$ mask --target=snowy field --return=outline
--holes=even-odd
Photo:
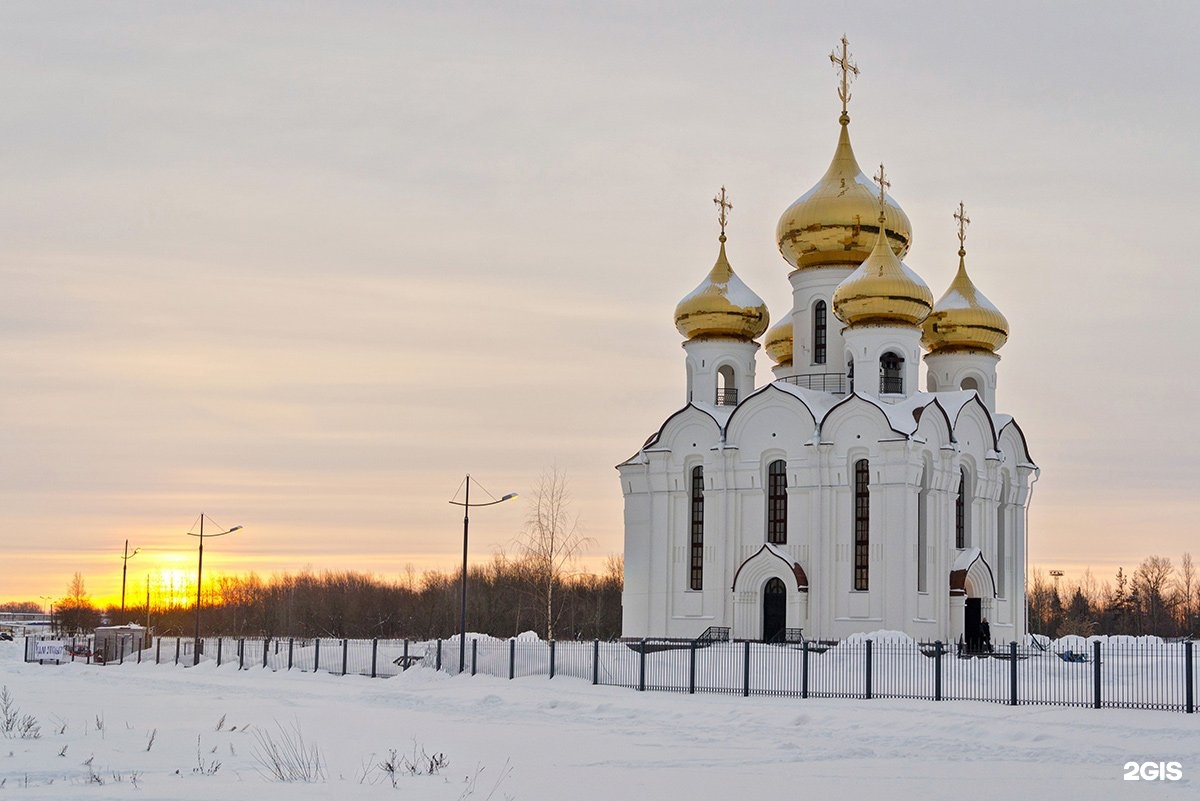
[[[0,740],[0,797],[44,799],[284,800],[321,799],[738,799],[755,797],[933,799],[1200,798],[1200,715],[1148,711],[999,705],[975,702],[813,699],[642,693],[568,677],[509,679],[450,675],[419,667],[389,679],[252,669],[206,663],[194,669],[149,663],[109,666],[24,664],[21,641],[0,643],[0,679],[19,718],[35,717],[41,737],[27,740],[10,730]],[[283,783],[272,778],[270,749],[294,743],[296,730],[320,756],[316,783]],[[1179,780],[1124,781],[1126,762],[1179,762],[1183,776]],[[313,759],[297,766],[314,770]]]

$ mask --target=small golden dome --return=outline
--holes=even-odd
[[[959,248],[960,261],[957,273],[946,292],[937,302],[923,326],[922,343],[931,352],[943,352],[961,350],[994,352],[1005,344],[1009,331],[1008,320],[974,285],[965,269],[965,249]]]
[[[900,261],[885,238],[882,230],[877,229],[875,246],[869,255],[855,271],[839,284],[834,293],[832,302],[835,315],[849,326],[882,325],[918,325],[930,314],[932,307],[932,293],[920,277]]]
[[[790,365],[793,361],[793,328],[791,320],[785,319],[770,328],[767,332],[764,341],[764,348],[769,357],[778,365]]]
[[[725,253],[725,235],[720,236],[720,249],[716,263],[705,279],[677,305],[675,312],[676,329],[689,340],[714,338],[755,339],[768,328],[769,316],[765,303],[733,272]]]
[[[869,255],[879,227],[877,221],[879,210],[874,186],[858,165],[848,135],[849,116],[843,111],[839,139],[832,163],[820,181],[785,210],[777,226],[777,242],[783,258],[797,269],[828,265],[860,265]],[[898,258],[903,258],[911,243],[912,231],[910,222],[903,210],[890,197],[886,197],[884,225],[891,248]]]

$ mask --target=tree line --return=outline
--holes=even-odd
[[[1200,579],[1190,553],[1184,553],[1177,569],[1169,557],[1149,556],[1129,575],[1119,567],[1113,581],[1098,581],[1089,570],[1078,580],[1060,584],[1040,570],[1035,570],[1029,580],[1028,595],[1030,630],[1052,637],[1074,634],[1086,636],[1093,634],[1155,635],[1165,637],[1194,637],[1200,634]]]

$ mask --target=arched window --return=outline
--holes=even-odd
[[[813,312],[813,363],[823,365],[827,360],[827,307],[825,301],[821,300],[814,305]]]
[[[719,406],[723,405],[734,406],[738,403],[738,393],[734,368],[730,365],[724,365],[717,370],[717,385],[715,403]]]
[[[855,462],[854,477],[854,569],[853,578],[854,590],[866,591],[869,587],[869,462],[865,459]]]
[[[689,585],[691,590],[701,590],[703,582],[703,547],[704,525],[704,489],[703,468],[699,466],[692,469],[691,498],[690,537],[690,578]]]
[[[966,498],[968,475],[965,468],[960,468],[960,484],[955,503],[955,548],[962,549],[967,547],[967,511]]]
[[[848,355],[847,360],[846,370],[848,385],[848,390],[851,395],[854,391],[854,362],[852,356]]]
[[[934,373],[931,370],[927,375],[927,390],[930,392],[937,392],[938,388],[937,381]]]
[[[786,544],[787,538],[787,495],[786,462],[782,460],[775,460],[768,466],[767,499],[767,542],[774,544]]]
[[[880,357],[880,394],[902,394],[904,390],[903,383],[903,370],[904,358],[889,350]]]
[[[979,386],[977,380],[973,377],[968,377],[963,379],[960,386],[962,390],[979,390]]]

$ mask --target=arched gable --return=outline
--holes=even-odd
[[[998,449],[996,430],[990,413],[976,393],[959,410],[953,421],[954,439],[965,447],[969,447],[981,454]]]
[[[1015,457],[1015,464],[1035,464],[1030,454],[1024,433],[1014,419],[1010,418],[1001,426],[998,439],[999,443],[998,450],[1007,455]]]
[[[720,441],[722,434],[720,421],[710,411],[694,404],[689,404],[668,417],[655,434],[648,438],[643,448],[670,448],[684,429],[692,428],[705,432],[706,441],[711,441],[713,445]]]
[[[878,440],[908,434],[893,427],[886,413],[878,403],[869,398],[856,393],[848,396],[830,409],[819,423],[821,440],[825,442],[838,442],[849,429],[857,433],[866,433]]]
[[[789,586],[794,586],[798,592],[808,592],[809,585],[806,573],[799,563],[791,559],[779,549],[770,544],[764,544],[755,554],[745,560],[739,567],[734,576],[731,589],[735,592],[742,590],[757,590],[771,578],[779,578]]]
[[[986,597],[995,598],[997,593],[992,569],[978,548],[966,548],[958,554],[949,577],[949,595],[954,596]]]
[[[952,422],[946,410],[938,400],[935,399],[921,408],[920,416],[917,422],[917,435],[923,437],[932,447],[937,448],[947,446],[954,441],[954,435]]]
[[[811,440],[816,430],[816,417],[801,397],[775,387],[773,390],[756,392],[739,405],[730,417],[725,429],[726,443],[748,453],[754,453],[773,448],[791,449],[798,445]]]

